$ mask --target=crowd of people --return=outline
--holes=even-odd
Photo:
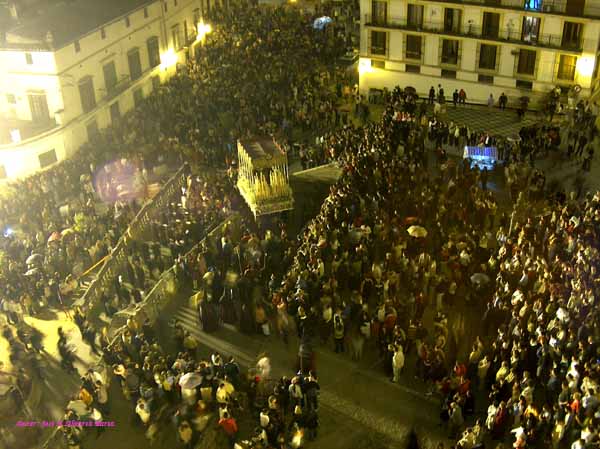
[[[176,352],[162,351],[149,324],[139,328],[132,323],[113,347],[104,334],[97,335],[79,310],[73,315],[84,339],[112,368],[108,376],[89,370],[75,400],[83,402],[84,409],[69,408],[65,419],[75,420],[83,414],[99,420],[110,413],[107,386],[115,374],[150,440],[156,439],[162,423],[171,422],[181,443],[192,448],[213,416],[232,446],[261,447],[296,444],[304,433],[314,437],[318,426],[315,345],[325,345],[360,360],[365,344],[376,347],[392,382],[402,382],[406,364],[442,398],[441,418],[461,449],[472,449],[486,440],[504,441],[514,433],[514,448],[546,447],[582,449],[599,441],[598,316],[594,311],[600,195],[554,200],[539,218],[525,212],[523,195],[513,211],[502,211],[486,185],[488,173],[467,160],[449,160],[444,147],[496,146],[517,199],[521,163],[533,164],[537,155],[556,152],[566,138],[568,157],[580,157],[583,170],[590,170],[593,153],[593,116],[578,106],[568,132],[553,125],[528,126],[510,140],[427,115],[427,108],[418,108],[414,94],[398,88],[384,94],[385,109],[381,119],[358,127],[344,124],[335,105],[344,94],[331,65],[343,49],[337,34],[311,29],[311,17],[296,10],[233,7],[212,12],[214,27],[192,62],[92,145],[108,150],[83,151],[76,159],[15,185],[0,202],[2,309],[9,321],[2,334],[11,344],[11,360],[16,366],[24,354],[41,352],[41,335],[22,323],[22,313],[33,314],[49,305],[61,307],[84,270],[108,255],[139,209],[139,203],[119,201],[98,208],[98,196],[118,198],[123,189],[111,184],[105,165],[109,161],[116,174],[132,170],[145,186],[153,166],[189,159],[201,166],[235,167],[235,139],[279,130],[288,144],[299,132],[320,135],[315,146],[300,147],[303,166],[335,160],[344,170],[315,217],[294,240],[283,221],[274,229],[260,230],[244,216],[239,237],[226,232],[215,242],[208,242],[183,259],[196,240],[242,205],[225,171],[190,176],[181,201],[172,203],[150,226],[147,242],[131,242],[125,271],[103,300],[107,317],[140,300],[162,272],[174,263],[183,268],[181,279],[201,292],[200,313],[203,329],[209,332],[225,321],[245,332],[278,333],[286,343],[294,330],[300,341],[298,375],[273,381],[265,372],[246,378],[235,361],[216,354],[200,358],[196,338],[175,325]],[[485,309],[482,332],[463,361],[464,308]],[[259,424],[251,438],[238,438],[238,422],[248,407]],[[74,369],[67,337],[59,331],[59,352],[67,369]],[[81,445],[82,429],[63,427],[69,448]],[[28,389],[29,374],[19,370],[21,390]],[[429,164],[430,147],[436,148],[435,164]],[[481,397],[488,408],[481,417]],[[133,145],[145,152],[127,152]]]

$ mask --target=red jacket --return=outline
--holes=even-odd
[[[236,434],[238,430],[238,428],[237,423],[235,419],[230,417],[231,418],[221,418],[218,423],[223,429],[227,434],[231,436]]]

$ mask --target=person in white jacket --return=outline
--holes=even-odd
[[[399,382],[399,376],[403,368],[405,361],[402,345],[395,345],[393,359],[392,357],[393,377],[392,381],[396,383]]]

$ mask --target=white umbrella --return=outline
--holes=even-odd
[[[182,376],[179,381],[179,385],[183,388],[188,389],[194,388],[202,383],[203,379],[201,375],[195,372],[190,372]]]

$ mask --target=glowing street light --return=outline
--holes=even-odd
[[[160,63],[161,68],[166,69],[175,65],[176,65],[178,60],[177,55],[174,50],[171,48],[167,50],[167,51],[160,55],[161,65]]]
[[[197,30],[198,30],[196,38],[196,42],[201,41],[205,38],[206,35],[212,32],[212,28],[210,24],[206,24],[203,22],[201,22],[197,24]]]

